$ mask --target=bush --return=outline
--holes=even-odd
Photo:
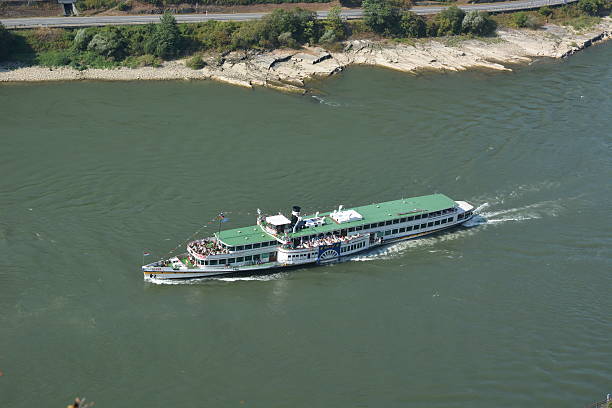
[[[155,56],[148,54],[137,56],[131,56],[127,58],[123,61],[123,65],[130,68],[136,68],[149,66],[153,67],[157,67],[161,66],[161,59]]]
[[[336,35],[335,34],[333,30],[329,29],[324,32],[324,34],[320,37],[319,42],[325,44],[331,44],[337,41]]]
[[[78,5],[79,9],[87,10],[88,9],[109,9],[115,7],[117,4],[117,0],[80,0]]]
[[[465,12],[456,6],[451,6],[436,15],[434,18],[437,27],[436,34],[437,36],[452,35],[460,34],[462,29],[462,23],[465,16]]]
[[[604,0],[578,0],[577,6],[580,10],[592,16],[598,15],[605,7]]]
[[[182,25],[180,27],[183,39],[183,49],[185,52],[192,53],[197,51],[210,49],[221,50],[227,49],[232,47],[233,37],[234,33],[242,26],[237,23],[231,22],[207,21],[206,23]],[[251,24],[246,22],[240,24]]]
[[[407,12],[402,14],[400,25],[403,36],[408,37],[418,38],[423,37],[427,35],[427,26],[424,18],[412,12]]]
[[[401,17],[398,9],[391,4],[388,0],[363,0],[362,6],[366,25],[376,33],[388,35],[394,35],[400,33],[400,25]]]
[[[198,55],[194,55],[186,61],[186,66],[192,69],[197,70],[202,69],[206,64],[202,58],[202,57]]]
[[[125,2],[121,2],[117,7],[118,10],[121,11],[127,11],[131,9],[132,7],[131,3]]]
[[[528,19],[528,15],[524,12],[517,12],[519,13],[515,13],[512,17],[512,22],[514,26],[520,28],[527,27]]]
[[[545,7],[541,7],[538,11],[539,14],[545,17],[549,17],[553,14],[553,10],[548,6],[543,6]]]
[[[22,33],[27,43],[34,51],[38,52],[70,48],[73,41],[73,33],[67,30],[55,28],[42,27],[34,30],[29,30]]]
[[[56,67],[65,66],[70,64],[72,60],[70,53],[66,50],[62,51],[52,50],[54,51],[46,51],[39,53],[36,59],[36,64],[47,67]]]
[[[85,50],[90,42],[94,35],[93,29],[81,29],[77,31],[77,32],[73,40],[73,48],[77,50]]]
[[[8,30],[0,23],[0,61],[2,61],[8,57],[10,53],[13,42],[13,37],[12,33]]]
[[[248,22],[243,23],[232,35],[232,48],[275,48],[281,45],[295,47],[306,42],[316,43],[321,35],[322,27],[316,18],[316,14],[313,12],[297,8],[289,11],[281,9],[276,9],[261,20]]]
[[[333,42],[337,40],[344,40],[347,36],[347,29],[340,15],[341,9],[339,6],[335,6],[330,9],[327,17],[324,23],[326,31],[323,36],[330,30],[336,39],[333,41],[329,41],[329,34],[325,41],[321,40],[319,41],[323,42]]]
[[[106,27],[94,35],[87,45],[87,50],[92,52],[100,56],[118,60],[122,59],[126,53],[126,43],[123,37],[121,30],[116,27],[111,26]]]
[[[287,32],[281,33],[278,37],[278,43],[283,46],[287,46],[291,48],[299,48],[299,45],[296,40],[292,37],[292,33],[288,31]]]
[[[462,22],[462,32],[479,36],[485,36],[490,35],[494,33],[497,27],[497,23],[486,12],[470,11],[465,16]]]

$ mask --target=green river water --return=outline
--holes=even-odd
[[[411,75],[361,66],[316,85],[317,97],[288,95],[262,89],[251,91],[212,82],[178,82],[17,84],[0,86],[0,408],[62,407],[81,394],[101,407],[582,407],[612,392],[612,99],[612,45],[596,46],[564,61],[540,61],[508,73],[477,72]],[[300,205],[306,212],[434,193],[475,203],[487,223],[385,248],[333,266],[298,269],[269,276],[169,284],[144,283],[140,269],[143,249],[160,258],[204,224],[209,234],[217,227],[206,222],[223,210],[230,215],[226,228],[252,224],[257,207],[270,213]]]

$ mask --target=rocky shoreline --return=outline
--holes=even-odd
[[[541,57],[564,58],[595,43],[612,38],[612,19],[606,17],[596,26],[584,32],[577,32],[568,27],[548,25],[537,31],[530,30],[498,29],[498,37],[482,39],[466,39],[461,37],[438,39],[417,40],[410,44],[390,41],[354,40],[345,42],[341,52],[330,52],[318,47],[305,47],[299,50],[285,49],[268,52],[233,52],[223,55],[210,55],[204,58],[207,64],[203,69],[195,70],[186,67],[184,60],[166,62],[160,67],[76,70],[71,68],[20,67],[8,64],[0,67],[0,82],[29,82],[85,80],[129,81],[138,80],[213,80],[250,88],[259,86],[291,92],[302,93],[307,92],[305,82],[311,79],[327,77],[336,74],[351,65],[367,65],[383,67],[405,72],[412,72],[425,69],[458,71],[476,68],[510,71],[509,64],[525,63]]]

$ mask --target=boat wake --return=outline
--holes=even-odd
[[[394,243],[384,247],[378,248],[363,254],[358,254],[347,259],[347,261],[367,261],[393,258],[402,255],[411,250],[421,250],[433,247],[443,242],[465,238],[474,234],[480,229],[511,222],[522,222],[557,216],[564,211],[565,207],[561,199],[541,201],[525,205],[513,207],[507,206],[512,202],[543,190],[558,187],[558,183],[550,183],[546,182],[532,185],[522,185],[515,188],[506,193],[497,193],[488,197],[478,197],[469,200],[474,203],[480,203],[474,211],[474,217],[457,229],[439,233],[418,239]],[[429,252],[441,252],[441,256],[454,257],[459,256],[448,250],[429,250]]]

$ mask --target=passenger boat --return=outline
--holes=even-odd
[[[399,241],[418,238],[462,224],[472,218],[474,206],[465,201],[455,201],[442,194],[436,194],[384,202],[346,209],[341,205],[333,211],[302,216],[300,206],[293,206],[290,219],[282,214],[263,215],[259,209],[256,225],[220,231],[210,237],[189,242],[184,254],[142,266],[143,277],[154,279],[186,279],[256,274],[274,272],[278,269],[335,262],[373,248]]]

